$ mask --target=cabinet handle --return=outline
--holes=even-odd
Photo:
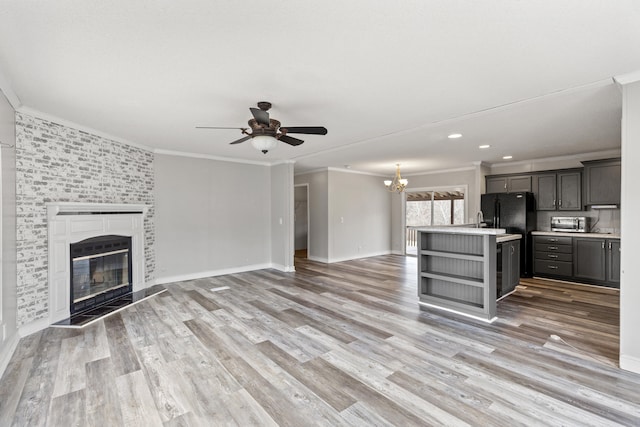
[[[562,199],[559,199],[559,206],[562,207]]]
[[[558,250],[558,247],[556,246],[548,246],[548,249],[551,250]]]
[[[612,244],[610,241],[608,244],[608,248],[611,252],[612,248]]]
[[[549,259],[550,258],[557,259],[558,257],[558,255],[550,254],[548,254]]]
[[[548,268],[551,269],[558,269],[558,266],[550,265],[548,265]]]
[[[553,238],[549,238],[548,241],[551,242],[558,242],[558,239]]]
[[[515,247],[513,246],[511,246],[511,254],[514,254],[515,252]]]
[[[554,197],[553,202],[553,206],[555,209],[556,205],[556,200]]]
[[[602,249],[605,249],[605,243],[603,240],[602,245]]]

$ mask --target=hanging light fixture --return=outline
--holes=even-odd
[[[387,188],[390,192],[395,192],[399,193],[403,192],[408,184],[408,180],[401,177],[400,170],[400,164],[397,164],[397,168],[395,177],[391,180],[385,180],[384,183]]]
[[[274,149],[277,145],[278,141],[274,136],[268,135],[258,135],[251,138],[251,142],[252,146],[258,150],[263,152],[265,154],[270,150]]]

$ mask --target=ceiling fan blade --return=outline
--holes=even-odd
[[[269,115],[267,111],[264,111],[260,109],[254,108],[250,108],[250,110],[252,114],[256,120],[258,124],[260,124],[268,126],[270,125]]]
[[[293,146],[297,146],[303,143],[305,141],[296,138],[285,135],[281,135],[278,139],[283,142]]]
[[[283,127],[285,128],[287,133],[309,134],[322,135],[326,135],[328,130],[324,127]]]
[[[253,136],[249,135],[232,142],[229,144],[238,144],[243,142],[251,138]]]

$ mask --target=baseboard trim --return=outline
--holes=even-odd
[[[329,263],[334,263],[347,261],[366,258],[386,255],[390,255],[391,251],[390,250],[386,250],[386,251],[377,252],[364,254],[360,254],[353,256],[342,257],[336,258],[329,258],[331,259],[327,262]]]
[[[330,261],[326,258],[318,257],[309,255],[308,254],[307,259],[312,261],[317,262],[328,264],[329,262]]]
[[[279,264],[271,264],[271,268],[278,270],[282,272],[295,272],[295,267],[293,266],[286,266]]]
[[[20,338],[18,333],[14,333],[4,344],[2,350],[0,353],[0,379],[3,375],[16,349]]]
[[[47,318],[39,319],[19,327],[18,332],[20,338],[22,338],[45,329],[50,326],[50,320],[47,316]]]
[[[167,284],[177,282],[193,280],[224,275],[271,268],[275,268],[272,264],[268,263],[263,264],[259,264],[236,267],[224,269],[207,271],[173,276],[161,277],[155,279],[155,284]]]
[[[619,359],[620,367],[621,369],[640,374],[640,358],[621,354]]]

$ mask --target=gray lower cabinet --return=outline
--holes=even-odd
[[[595,237],[576,237],[536,235],[534,239],[534,274],[538,276],[555,278],[583,283],[619,288],[620,284],[620,240]]]
[[[573,273],[573,243],[571,237],[556,236],[534,236],[534,275],[547,276],[566,278],[570,278]]]
[[[501,257],[501,267],[497,273],[498,274],[497,285],[497,298],[501,297],[513,291],[519,283],[520,279],[520,240],[515,240],[498,244],[502,246]]]
[[[605,282],[606,278],[606,244],[605,239],[597,238],[574,238],[574,248],[573,252],[574,260],[574,276],[578,279],[585,279],[591,281]]]
[[[607,281],[611,286],[616,287],[620,287],[620,265],[621,251],[620,240],[616,239],[609,239],[606,244],[608,252],[607,253]]]

